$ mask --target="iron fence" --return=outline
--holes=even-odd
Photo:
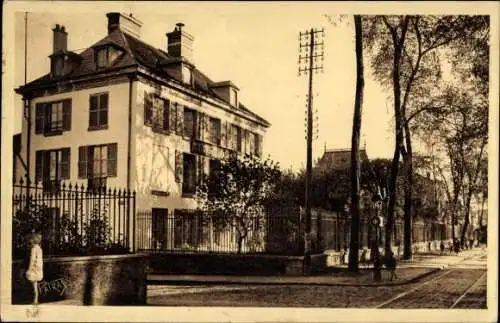
[[[90,189],[82,185],[61,183],[26,184],[21,181],[13,184],[13,253],[16,258],[23,255],[27,247],[26,237],[35,230],[42,233],[42,246],[46,255],[54,255],[76,254],[98,252],[105,250],[109,252],[122,252],[134,250],[135,214],[135,193],[128,190],[106,188],[96,189]]]
[[[248,233],[242,238],[241,247],[238,242],[241,235],[238,225],[234,224],[221,223],[220,218],[214,213],[189,210],[181,210],[177,209],[173,211],[163,210],[163,212],[139,211],[137,215],[137,250],[180,252],[213,253],[245,253],[302,255],[304,246],[304,222],[298,210],[289,211],[283,210],[278,213],[268,211],[249,219],[246,226]],[[313,222],[312,247],[314,252],[318,252],[321,247],[321,241],[317,222]]]

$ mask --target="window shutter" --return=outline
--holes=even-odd
[[[183,172],[183,155],[181,151],[176,150],[175,153],[175,181],[179,183],[182,182]]]
[[[227,140],[226,125],[226,121],[221,121],[220,126],[220,145],[224,147],[227,147]]]
[[[183,131],[184,125],[183,120],[184,110],[183,106],[179,105],[177,107],[177,132],[179,135],[183,135],[184,129]]]
[[[258,157],[261,157],[262,155],[262,139],[263,141],[262,135],[258,135],[257,133],[256,138],[256,153]]]
[[[163,130],[169,130],[170,116],[170,100],[166,99],[164,99],[163,102]]]
[[[201,140],[202,130],[203,117],[202,113],[198,112],[194,112],[195,133],[195,137],[197,140]]]
[[[151,95],[147,92],[145,90],[144,95],[144,124],[148,126],[151,126],[152,124],[152,120],[153,110],[152,112],[153,107],[153,103]]]
[[[61,179],[70,179],[70,148],[63,148],[61,151]]]
[[[88,178],[88,146],[80,146],[79,149],[78,170],[78,176],[80,179],[84,179]]]
[[[114,143],[113,144],[109,144],[107,148],[107,173],[108,177],[116,177],[117,175],[117,145],[118,144]]]
[[[72,105],[72,101],[71,99],[67,99],[63,101],[63,130],[66,131],[70,131],[71,129],[71,121]]]
[[[169,127],[170,125],[170,130],[177,133],[176,125],[177,121],[177,103],[171,103],[170,106],[170,122]]]
[[[44,114],[45,110],[44,103],[37,103],[36,105],[35,112],[35,116],[36,120],[35,125],[35,134],[40,134],[44,132]]]
[[[40,182],[43,181],[43,177],[44,159],[44,152],[43,150],[40,150],[36,151],[36,158],[35,156],[36,161],[35,174],[35,178],[36,182]]]

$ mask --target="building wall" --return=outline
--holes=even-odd
[[[35,179],[36,161],[36,151],[70,147],[70,178],[68,182],[86,185],[87,181],[78,179],[78,147],[85,145],[94,145],[112,143],[117,143],[117,176],[108,178],[107,183],[108,187],[126,188],[127,158],[127,131],[129,82],[108,85],[39,97],[31,101],[30,105],[32,116],[30,166],[30,179]],[[64,131],[61,135],[49,136],[35,133],[36,103],[50,102],[69,98],[72,98],[71,131]],[[108,129],[89,131],[89,96],[104,92],[109,92],[108,111]],[[26,156],[27,121],[23,120],[23,132],[22,156]]]
[[[263,136],[266,130],[257,124],[222,109],[212,100],[202,100],[192,95],[186,94],[175,89],[155,84],[141,79],[136,82],[134,97],[133,129],[132,160],[132,178],[133,186],[137,191],[137,210],[149,210],[153,208],[168,208],[170,213],[175,209],[192,209],[196,207],[195,199],[182,196],[182,183],[176,181],[176,153],[191,153],[190,139],[171,131],[167,133],[160,133],[152,130],[152,127],[145,125],[144,118],[144,111],[145,93],[155,93],[165,99],[182,106],[221,120],[221,128],[226,121]],[[227,149],[208,144],[210,148],[208,153],[218,160],[227,156]],[[204,172],[208,172],[208,158],[204,160]],[[249,145],[243,144],[245,152],[249,152]],[[152,194],[151,191],[160,191],[164,194]],[[223,141],[220,146],[225,146]],[[207,137],[208,132],[204,132]]]

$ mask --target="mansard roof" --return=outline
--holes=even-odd
[[[105,37],[79,54],[71,52],[71,56],[76,57],[74,67],[69,73],[63,76],[55,76],[49,73],[18,88],[16,92],[20,94],[29,93],[30,91],[40,87],[49,87],[57,84],[57,82],[103,75],[111,71],[119,72],[124,69],[141,67],[145,68],[154,75],[177,81],[181,86],[182,83],[177,76],[166,71],[160,64],[173,59],[167,52],[152,46],[133,36],[117,28]],[[216,94],[208,85],[215,83],[208,77],[195,67],[193,67],[192,74],[194,82],[192,89],[201,94],[229,103],[224,99]],[[107,68],[97,68],[95,62],[95,48],[110,45],[123,51]],[[249,115],[266,127],[270,126],[269,122],[250,110],[244,105],[240,103],[237,107],[231,107],[238,112]]]

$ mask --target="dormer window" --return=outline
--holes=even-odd
[[[182,67],[182,79],[185,84],[192,84],[192,72],[190,68],[184,65]]]
[[[63,76],[64,74],[64,70],[65,64],[64,55],[59,55],[61,56],[54,57],[52,62],[53,66],[52,69],[54,77],[55,76]]]
[[[121,53],[121,50],[119,50],[111,46],[107,46],[96,49],[96,53],[95,58],[97,68],[105,68],[111,66],[116,59]]]
[[[238,105],[238,92],[237,90],[233,88],[231,91],[232,92],[231,99],[231,105],[235,106],[236,108]]]

